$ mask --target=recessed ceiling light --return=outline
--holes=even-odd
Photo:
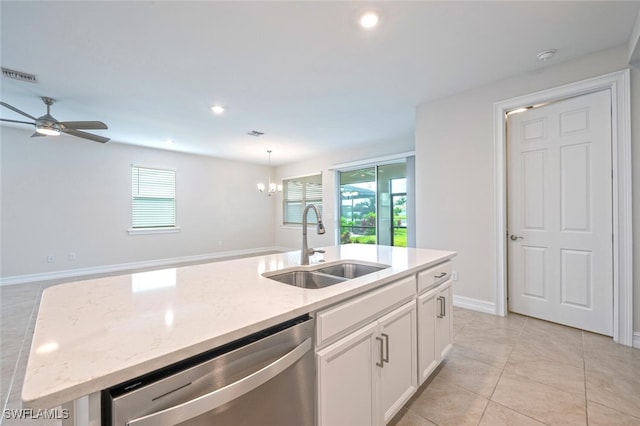
[[[211,109],[214,114],[222,114],[225,110],[225,108],[224,107],[219,105],[214,105],[216,106],[212,106]]]
[[[376,26],[379,22],[379,17],[377,13],[375,12],[370,11],[363,14],[360,18],[359,22],[362,27],[366,29],[370,29]]]
[[[549,60],[554,57],[557,52],[557,50],[553,49],[549,49],[538,53],[537,58],[540,61],[544,61],[542,62]]]

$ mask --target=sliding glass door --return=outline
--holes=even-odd
[[[393,218],[392,227],[392,236],[393,240],[391,245],[405,247],[407,246],[407,179],[404,178],[391,179],[391,214]]]
[[[340,172],[340,210],[341,232],[340,238],[341,244],[357,243],[372,244],[377,244],[376,229],[376,167],[369,167],[363,169]]]
[[[374,166],[353,170],[339,172],[340,194],[340,218],[341,224],[340,241],[342,245],[351,243],[407,246],[407,191],[406,166],[405,162]]]

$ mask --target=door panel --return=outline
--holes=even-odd
[[[545,214],[544,210],[545,204],[545,180],[546,150],[537,150],[523,153],[522,160],[523,177],[522,184],[522,193],[524,197],[524,227],[531,230],[534,229],[541,230],[545,230]]]
[[[561,101],[508,116],[508,226],[509,230],[508,251],[509,307],[512,311],[612,336],[613,328],[611,126],[611,107],[610,92],[606,90]]]
[[[561,172],[560,181],[561,199],[561,231],[574,231],[591,232],[591,201],[590,196],[592,192],[591,183],[591,142],[560,147]]]
[[[589,309],[593,307],[591,303],[592,285],[592,274],[591,261],[592,253],[588,251],[570,250],[561,250],[562,270],[562,298],[561,303]]]
[[[522,246],[522,255],[524,262],[524,269],[521,278],[524,288],[523,295],[546,300],[545,283],[545,277],[546,267],[545,256],[546,248],[542,247],[536,247]]]

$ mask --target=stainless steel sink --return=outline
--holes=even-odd
[[[318,289],[333,285],[347,280],[347,278],[337,277],[337,276],[325,274],[314,271],[292,271],[267,277],[271,279],[286,284],[309,289]]]
[[[323,266],[317,266],[313,269],[297,269],[279,273],[275,271],[262,274],[267,278],[289,285],[310,289],[318,289],[323,288],[385,269],[389,267],[388,265],[363,263],[351,261],[345,261]]]
[[[355,278],[382,270],[388,267],[387,265],[375,266],[357,263],[342,263],[324,268],[318,269],[318,272],[344,278],[351,279]]]

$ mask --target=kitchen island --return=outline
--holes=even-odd
[[[24,381],[22,396],[24,407],[38,409],[51,408],[102,390],[304,314],[313,313],[413,274],[454,257],[456,252],[371,245],[344,245],[324,248],[325,253],[312,256],[310,269],[322,262],[328,263],[341,260],[353,260],[389,265],[386,269],[320,289],[308,289],[291,286],[266,278],[263,274],[300,266],[300,255],[298,251],[74,282],[51,287],[43,292]]]

